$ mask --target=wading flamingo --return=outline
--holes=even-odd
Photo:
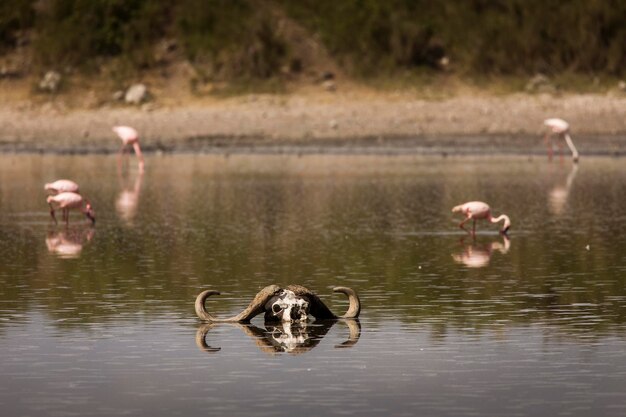
[[[119,136],[122,141],[122,145],[119,152],[120,160],[124,152],[127,145],[132,145],[138,160],[139,171],[144,172],[144,161],[139,142],[139,137],[138,133],[134,128],[127,126],[116,126],[111,129]]]
[[[72,192],[63,192],[53,196],[48,196],[46,200],[50,207],[50,214],[56,223],[58,223],[55,214],[55,209],[62,209],[63,219],[67,225],[69,222],[69,210],[80,210],[95,225],[95,214],[89,201],[85,199],[80,195]]]
[[[544,138],[548,151],[548,157],[551,161],[553,151],[552,147],[551,136],[554,134],[563,137],[572,153],[573,161],[578,163],[579,156],[578,152],[573,143],[569,134],[570,125],[565,121],[558,118],[545,119],[544,123],[549,129]],[[561,142],[557,142],[562,154],[562,149],[563,147]]]
[[[475,234],[476,224],[476,220],[487,220],[494,224],[504,220],[503,228],[499,231],[503,234],[506,234],[511,225],[509,217],[503,214],[496,218],[492,217],[489,205],[483,202],[477,201],[472,201],[456,206],[452,210],[453,213],[460,212],[467,217],[458,226],[465,231],[464,224],[471,219],[473,222],[472,234]]]
[[[65,179],[61,179],[55,181],[51,183],[45,183],[44,189],[51,194],[54,195],[64,192],[72,192],[80,195],[78,184],[70,180]]]

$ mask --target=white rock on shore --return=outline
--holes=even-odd
[[[148,91],[147,87],[143,84],[132,84],[128,89],[125,94],[125,102],[129,104],[138,105],[144,102],[148,99]]]

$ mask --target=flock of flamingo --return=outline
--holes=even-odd
[[[50,208],[50,214],[55,223],[58,224],[55,214],[55,210],[62,210],[63,221],[68,225],[70,210],[81,211],[94,225],[96,220],[94,210],[89,200],[81,195],[78,184],[72,180],[64,179],[60,179],[50,183],[45,184],[44,189],[50,194],[46,200]],[[116,126],[112,129],[123,142],[119,151],[120,158],[125,151],[127,146],[131,145],[137,157],[139,172],[143,173],[145,164],[139,143],[139,137],[138,133],[134,128],[127,126]]]
[[[94,225],[96,220],[94,210],[89,200],[80,194],[79,185],[73,181],[66,179],[60,179],[50,183],[45,184],[44,189],[50,194],[46,200],[50,208],[50,214],[55,223],[58,223],[55,214],[55,210],[62,210],[63,221],[68,225],[70,209],[82,212]],[[486,220],[492,223],[504,222],[499,232],[505,236],[511,226],[511,222],[508,216],[503,214],[497,217],[493,217],[490,206],[486,203],[481,201],[470,201],[452,208],[452,213],[461,213],[465,218],[458,224],[461,229],[466,230],[464,226],[468,221],[472,220],[472,230],[467,232],[475,236],[477,220]],[[552,136],[556,136],[564,140],[572,153],[573,162],[578,163],[579,155],[569,135],[570,125],[565,121],[558,118],[545,119],[544,124],[549,129],[545,135],[544,140],[547,147],[549,161],[553,156]],[[139,172],[143,173],[145,164],[139,143],[139,134],[134,128],[127,126],[116,126],[111,129],[118,135],[122,142],[119,152],[121,158],[128,145],[132,146],[137,157]],[[563,150],[562,141],[557,141],[561,154]]]
[[[464,229],[464,224],[472,219],[473,223],[471,234],[475,236],[476,224],[476,220],[486,220],[492,223],[497,223],[504,221],[503,226],[500,231],[505,236],[511,226],[511,222],[508,216],[504,214],[494,218],[491,213],[491,210],[488,204],[480,201],[470,201],[452,208],[452,213],[461,213],[466,217],[459,225],[460,229]],[[544,138],[547,148],[548,157],[551,161],[553,156],[552,136],[556,136],[563,139],[571,151],[574,163],[577,163],[579,159],[579,154],[573,143],[569,134],[570,126],[565,120],[557,118],[544,119],[544,124],[549,129],[546,133]],[[557,141],[561,153],[562,155],[563,147],[562,141]]]

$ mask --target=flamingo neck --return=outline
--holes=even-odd
[[[503,230],[509,227],[510,227],[510,220],[508,216],[504,214],[503,214],[495,218],[491,217],[493,218],[490,219],[491,223],[498,223],[503,220],[504,220]]]
[[[139,172],[142,173],[144,172],[144,160],[140,146],[138,141],[135,141],[132,146],[133,146],[136,155],[138,159],[138,162]]]
[[[569,134],[565,132],[564,137],[566,142],[569,148],[572,153],[572,158],[573,156],[574,161],[578,161],[579,156],[578,152],[573,143]]]

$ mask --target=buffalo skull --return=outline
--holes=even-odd
[[[345,294],[348,298],[350,304],[346,314],[337,317],[321,300],[315,293],[300,285],[292,285],[282,288],[277,285],[271,285],[262,289],[254,298],[247,308],[238,315],[228,318],[217,318],[208,313],[205,306],[206,299],[212,295],[219,295],[219,291],[207,290],[197,296],[195,304],[195,311],[199,318],[208,322],[235,322],[246,323],[259,314],[264,313],[265,322],[305,322],[310,314],[319,320],[350,319],[358,318],[360,311],[360,301],[356,291],[346,287],[335,287],[333,291]]]

